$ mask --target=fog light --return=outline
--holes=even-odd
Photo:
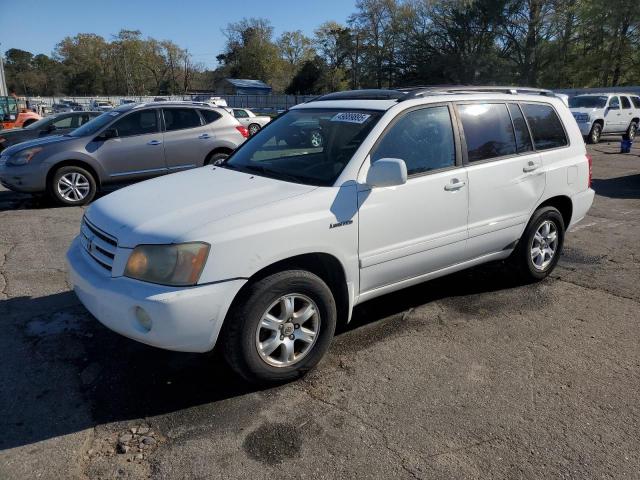
[[[152,321],[150,317],[145,310],[141,307],[137,306],[135,309],[135,315],[138,322],[143,329],[147,332],[151,330],[152,326]]]

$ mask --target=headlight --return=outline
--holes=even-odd
[[[129,257],[125,270],[125,276],[152,283],[173,286],[191,286],[197,283],[206,262],[210,248],[210,244],[199,242],[167,245],[140,245],[135,248]]]
[[[34,156],[38,153],[44,149],[41,147],[34,147],[21,151],[14,155],[10,156],[7,160],[7,165],[11,165],[15,166],[24,165],[30,162]]]

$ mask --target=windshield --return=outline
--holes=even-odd
[[[569,99],[569,104],[570,108],[603,108],[606,106],[607,98],[606,96],[577,96]]]
[[[94,118],[80,127],[74,130],[68,134],[68,136],[77,137],[92,135],[96,133],[106,125],[115,119],[121,113],[117,111],[109,111],[111,112],[106,112]]]
[[[292,182],[321,186],[332,186],[357,149],[383,113],[376,111],[329,109],[300,109],[290,111],[267,125],[243,145],[221,166],[246,172]]]

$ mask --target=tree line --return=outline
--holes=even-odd
[[[295,94],[313,94],[350,88],[381,88],[425,84],[510,84],[559,88],[630,85],[640,84],[640,12],[634,0],[358,0],[353,14],[343,23],[329,21],[321,23],[310,37],[299,30],[287,31],[276,37],[270,20],[262,18],[248,18],[227,25],[222,32],[226,39],[224,51],[217,56],[218,68],[210,70],[195,62],[189,52],[168,40],[143,39],[140,31],[122,30],[109,41],[95,34],[81,34],[63,39],[50,56],[13,49],[7,51],[5,65],[9,88],[19,94],[39,95],[66,94],[86,95],[109,94],[137,95],[173,94],[212,89],[217,80],[225,77],[259,79],[271,85],[274,91]]]

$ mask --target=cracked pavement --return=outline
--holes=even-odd
[[[588,217],[567,236],[564,255],[551,278],[534,285],[515,285],[496,264],[445,277],[358,306],[352,323],[338,334],[325,361],[302,381],[260,391],[232,376],[217,354],[197,355],[162,351],[130,341],[102,327],[77,301],[65,280],[64,252],[79,228],[82,208],[55,208],[41,200],[0,189],[0,373],[0,478],[140,479],[225,478],[356,478],[443,479],[636,478],[640,469],[640,260],[637,250],[640,234],[640,148],[635,147],[630,155],[617,155],[617,141],[592,147],[596,201]]]

